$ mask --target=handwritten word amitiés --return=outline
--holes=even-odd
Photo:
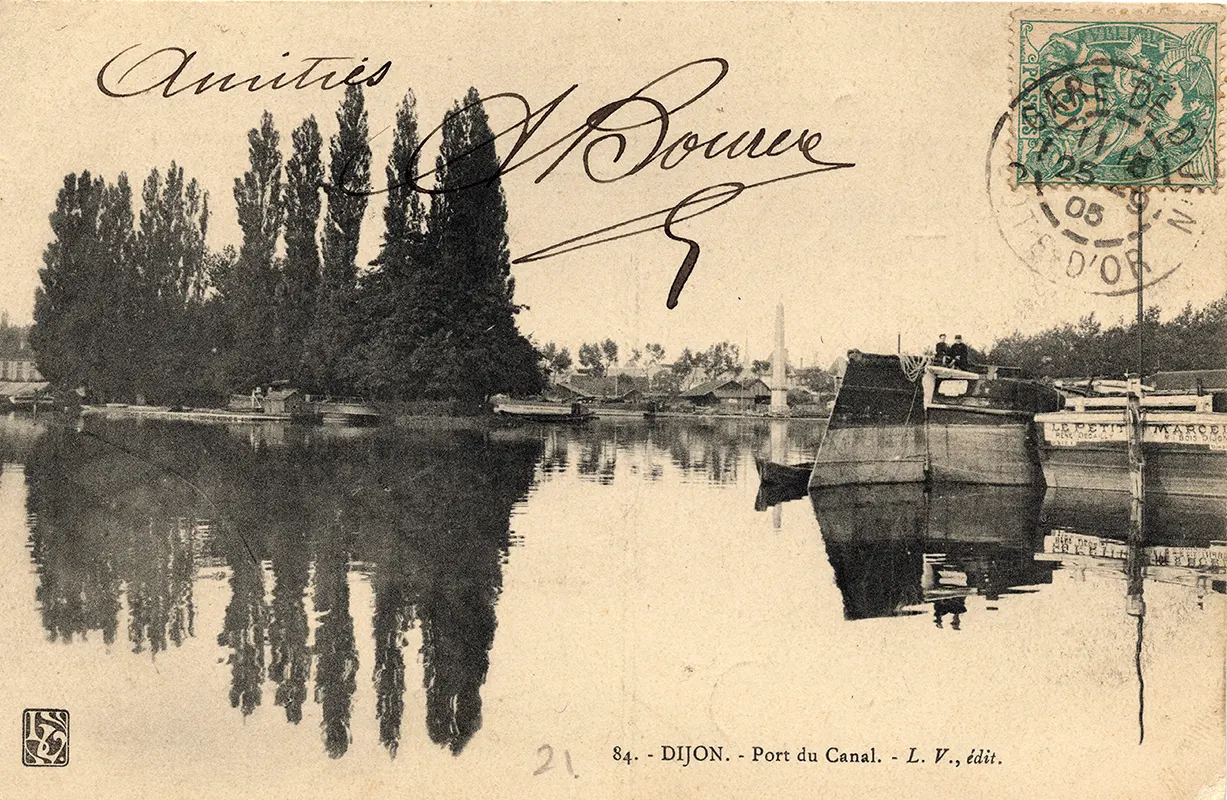
[[[286,69],[272,77],[256,74],[240,78],[239,73],[231,71],[221,75],[211,70],[200,74],[189,70],[197,56],[197,51],[188,51],[179,47],[163,47],[143,55],[139,43],[122,50],[104,64],[97,74],[97,87],[105,95],[115,98],[126,98],[154,92],[159,89],[162,97],[169,98],[188,92],[196,96],[214,89],[223,94],[243,87],[249,92],[286,89],[301,90],[317,87],[325,91],[350,86],[375,87],[386,77],[392,65],[390,59],[368,74],[368,57],[358,58],[346,56],[315,56],[301,59],[302,68]],[[286,52],[280,57],[288,58],[290,53]]]

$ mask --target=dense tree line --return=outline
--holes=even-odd
[[[206,241],[211,214],[208,193],[175,162],[145,178],[137,205],[126,173],[109,182],[87,170],[66,176],[49,219],[53,236],[45,251],[31,339],[43,374],[61,389],[81,389],[91,401],[208,402],[276,381],[331,395],[358,393],[379,398],[453,398],[476,400],[499,391],[526,394],[540,389],[544,379],[537,351],[518,330],[506,230],[507,212],[489,121],[474,89],[444,117],[431,203],[424,203],[416,187],[420,141],[413,94],[408,93],[397,111],[393,147],[385,171],[387,193],[379,255],[367,269],[358,263],[361,228],[372,187],[368,116],[361,87],[349,87],[337,113],[337,130],[326,146],[314,116],[291,132],[289,159],[283,160],[282,139],[270,112],[248,134],[249,168],[234,181],[233,194],[242,240],[238,248],[211,249]]]
[[[996,342],[986,356],[990,363],[1020,366],[1028,374],[1043,377],[1118,377],[1138,371],[1138,327],[1136,319],[1106,327],[1091,313],[1074,324],[1064,324],[1030,335],[1017,332]],[[1190,304],[1168,321],[1162,321],[1159,306],[1150,306],[1145,312],[1142,325],[1144,348],[1143,372],[1148,375],[1158,371],[1227,368],[1227,295],[1196,311]]]

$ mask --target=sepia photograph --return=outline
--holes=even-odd
[[[893,798],[1221,800],[1227,791],[1227,123],[1227,5],[856,2],[357,2],[0,1],[0,668],[1,796],[63,798]]]

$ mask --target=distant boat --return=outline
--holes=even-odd
[[[540,422],[580,422],[595,418],[595,414],[589,409],[578,403],[568,404],[544,401],[523,401],[497,397],[494,403],[494,412],[501,416]]]
[[[1227,497],[1227,412],[1214,410],[1214,394],[1144,393],[1141,403],[1145,491],[1151,493],[1207,497]],[[1040,429],[1039,450],[1045,481],[1049,488],[1129,492],[1128,433],[1124,411],[1127,399],[1124,395],[1092,397],[1069,397],[1064,410],[1035,416]]]
[[[593,414],[599,419],[629,418],[634,419],[654,419],[657,413],[654,406],[648,408],[628,406],[606,405],[599,405],[591,409]]]
[[[801,487],[803,495],[814,465],[812,461],[793,465],[782,464],[755,457],[755,464],[762,484],[766,485],[792,487],[797,486]]]
[[[325,424],[356,426],[361,425],[377,424],[381,417],[380,413],[372,403],[360,400],[329,400],[314,402],[308,405],[309,410]]]

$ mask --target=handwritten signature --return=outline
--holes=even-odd
[[[772,158],[793,154],[804,162],[804,168],[752,183],[725,181],[699,188],[670,207],[654,210],[539,249],[515,259],[515,265],[537,261],[661,229],[669,239],[687,245],[687,252],[670,287],[666,304],[672,310],[697,263],[701,248],[698,242],[675,232],[675,225],[726,205],[749,189],[856,166],[851,162],[821,160],[814,154],[823,137],[820,131],[784,129],[771,138],[765,128],[733,134],[725,130],[706,136],[692,130],[670,136],[672,117],[710,93],[729,73],[729,64],[724,58],[704,58],[685,63],[659,76],[628,96],[601,106],[570,132],[533,150],[529,145],[545,123],[580,85],[576,83],[536,110],[523,95],[512,92],[495,93],[450,113],[464,114],[480,105],[487,109],[499,102],[510,102],[518,110],[518,121],[452,158],[453,162],[509,136],[515,138],[495,173],[478,177],[466,185],[441,189],[422,185],[420,181],[438,170],[422,173],[401,184],[424,194],[459,191],[506,175],[534,163],[542,168],[533,181],[540,184],[575,152],[588,180],[602,185],[624,180],[653,167],[666,171],[674,169],[692,155],[707,161]],[[671,108],[654,96],[670,79],[705,71],[714,73],[707,83]],[[442,124],[423,137],[418,154],[443,128]],[[377,194],[397,187],[391,186],[365,193]]]

